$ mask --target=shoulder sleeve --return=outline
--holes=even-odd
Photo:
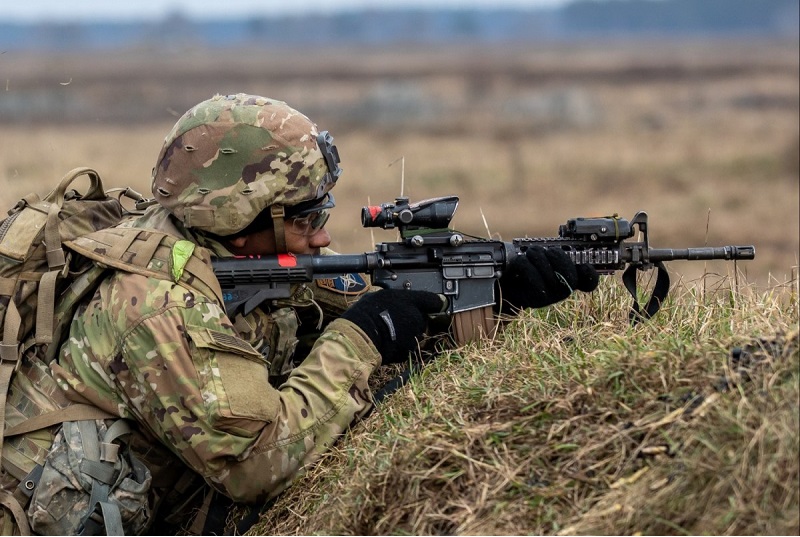
[[[368,385],[369,375],[380,362],[380,356],[366,335],[348,321],[340,319],[332,322],[300,366],[295,368],[287,381],[279,389],[280,404],[278,414],[271,423],[266,424],[247,456],[210,481],[227,495],[238,501],[251,501],[275,496],[290,485],[291,481],[332,446],[336,438],[348,428],[354,419],[361,417],[372,407],[372,395]]]
[[[353,324],[343,320],[334,322],[318,340],[309,356],[278,390],[269,385],[267,364],[251,345],[239,337],[222,309],[214,302],[198,300],[183,301],[184,292],[173,286],[169,303],[141,319],[125,334],[120,357],[108,365],[114,371],[115,383],[134,414],[163,442],[191,467],[222,492],[237,501],[251,501],[276,494],[288,485],[304,465],[318,458],[349,425],[372,405],[367,379],[381,359],[367,337]]]
[[[237,501],[253,501],[276,495],[292,481],[305,465],[317,459],[349,425],[371,407],[368,378],[381,359],[367,337],[348,320],[335,320],[317,341],[310,354],[278,390],[269,384],[266,362],[256,350],[239,335],[219,305],[176,284],[128,274],[104,283],[87,308],[77,315],[61,357],[61,385],[72,385],[84,400],[103,407],[114,406],[121,414],[137,421],[217,489]]]

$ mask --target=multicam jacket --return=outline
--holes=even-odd
[[[381,359],[370,340],[357,326],[343,319],[328,320],[368,289],[363,279],[337,293],[335,281],[296,288],[292,299],[273,305],[269,312],[258,309],[246,317],[229,318],[219,303],[168,280],[121,272],[113,272],[76,314],[58,363],[52,365],[54,376],[72,400],[91,403],[119,416],[137,421],[145,433],[162,444],[212,486],[235,501],[251,502],[267,500],[285,489],[304,467],[316,460],[353,421],[371,408],[368,378]],[[159,229],[197,242],[217,255],[227,254],[220,244],[178,228],[162,208],[154,207],[143,217],[128,225]],[[309,348],[303,351],[303,333],[320,334]],[[297,357],[308,354],[293,370],[286,364],[293,353]]]

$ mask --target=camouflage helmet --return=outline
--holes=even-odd
[[[328,131],[318,132],[317,126],[301,113],[288,106],[285,102],[254,95],[238,94],[226,96],[218,95],[200,103],[185,113],[167,135],[152,174],[152,192],[158,202],[188,227],[222,236],[232,235],[247,227],[264,209],[274,206],[287,207],[322,199],[334,185],[341,172],[337,150]]]

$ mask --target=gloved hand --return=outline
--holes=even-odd
[[[446,305],[446,299],[436,293],[425,291],[390,289],[383,289],[365,295],[343,313],[342,318],[349,320],[361,328],[370,338],[380,354],[384,364],[402,362],[408,359],[409,352],[417,348],[417,339],[425,332],[428,322],[427,315],[442,312]]]
[[[503,310],[507,310],[507,305],[519,311],[526,308],[538,308],[550,305],[565,299],[575,290],[590,292],[597,287],[599,280],[598,272],[590,265],[577,265],[571,261],[567,253],[559,248],[546,248],[539,246],[532,246],[512,261],[509,268],[499,281],[502,299],[504,303]]]

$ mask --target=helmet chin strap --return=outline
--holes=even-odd
[[[273,222],[273,228],[275,237],[276,253],[281,254],[288,253],[286,242],[284,221],[285,215],[284,207],[280,205],[274,205],[269,208],[270,210]]]

